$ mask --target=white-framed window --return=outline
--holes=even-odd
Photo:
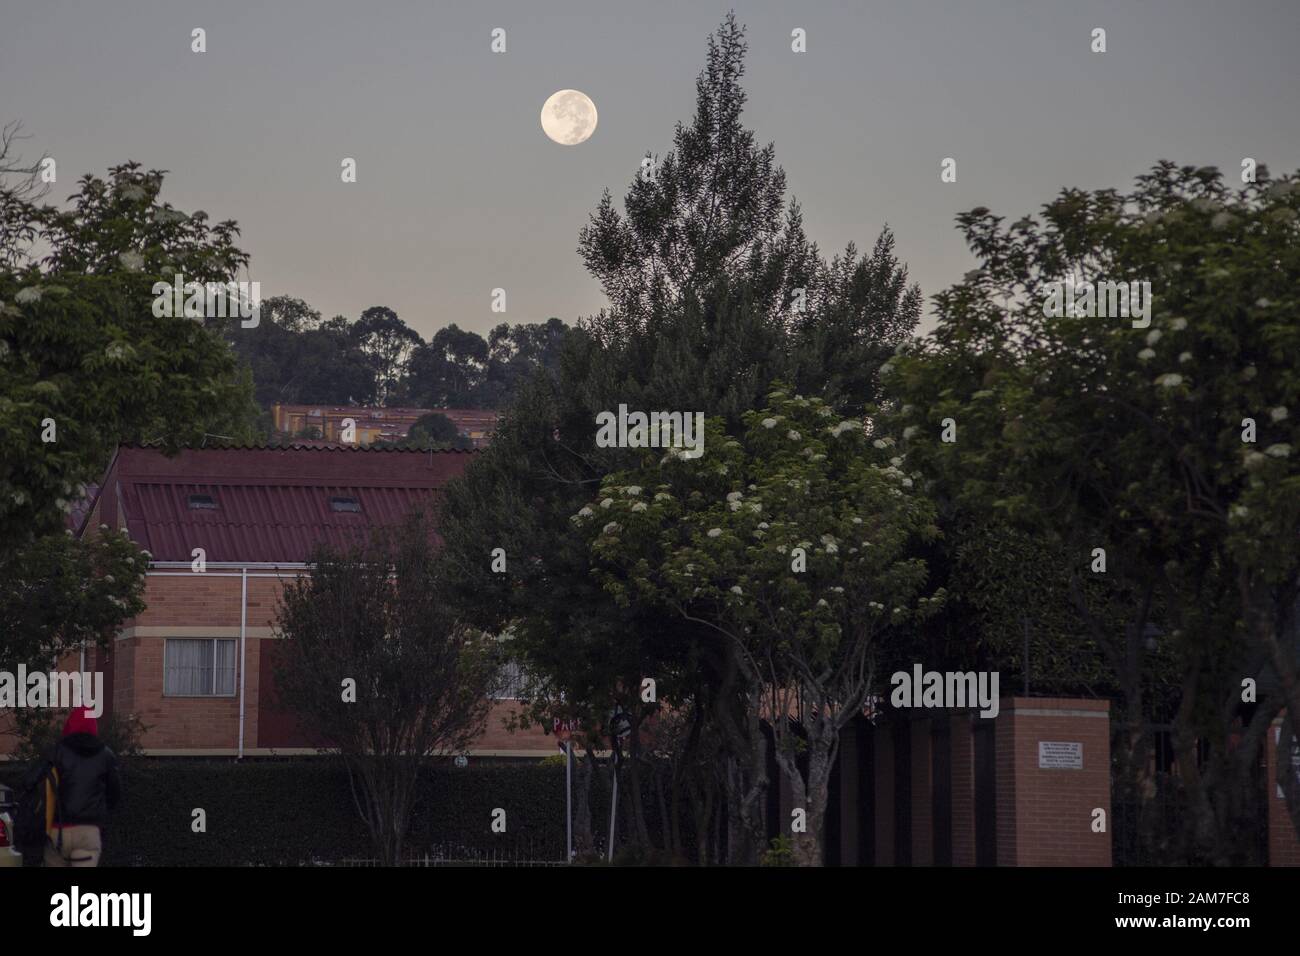
[[[164,679],[163,692],[165,697],[229,697],[235,695],[236,639],[177,639],[167,638],[164,649]]]
[[[522,668],[516,661],[507,660],[498,670],[496,679],[490,693],[491,698],[497,700],[516,700],[521,698],[525,684],[526,676]]]

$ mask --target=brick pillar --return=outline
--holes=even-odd
[[[952,818],[952,866],[974,866],[976,861],[974,793],[974,748],[971,730],[973,717],[965,712],[950,716]]]
[[[1109,702],[1079,699],[1004,697],[996,720],[998,865],[1027,866],[1111,866],[1111,823],[1109,729]],[[1093,833],[1093,810],[1105,810],[1106,832]]]
[[[1277,782],[1277,750],[1282,728],[1283,717],[1279,717],[1272,723],[1265,748],[1266,763],[1265,780],[1268,829],[1268,866],[1300,866],[1300,844],[1288,811],[1285,798]],[[1297,767],[1297,748],[1293,741],[1292,769],[1300,778],[1300,771]]]
[[[910,727],[911,753],[911,808],[912,866],[933,866],[933,815],[931,732],[931,719],[912,720]]]
[[[874,865],[881,866],[893,865],[895,859],[894,822],[894,754],[892,728],[888,722],[881,722],[873,728],[874,760],[875,814],[875,854]]]

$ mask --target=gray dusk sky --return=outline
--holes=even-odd
[[[829,255],[851,240],[868,249],[885,222],[926,298],[960,277],[973,263],[953,225],[954,214],[981,204],[1013,217],[1036,210],[1064,185],[1123,188],[1158,159],[1221,167],[1235,178],[1246,155],[1280,173],[1300,167],[1300,0],[1104,0],[844,2],[421,2],[268,0],[73,2],[0,0],[0,122],[23,120],[26,156],[53,155],[60,176],[51,198],[64,199],[80,176],[130,159],[170,171],[163,196],[180,209],[238,220],[263,295],[300,296],[328,316],[386,304],[426,337],[451,321],[482,333],[497,323],[580,318],[606,304],[576,253],[577,234],[606,186],[620,199],[646,151],[667,153],[676,121],[689,121],[708,36],[731,7],[748,27],[747,121],[761,143],[773,142],[812,239]],[[582,146],[564,147],[547,140],[538,123],[542,104],[552,91],[580,89],[597,103],[600,127]],[[957,159],[957,183],[939,181],[942,158]],[[342,158],[357,159],[357,183],[340,182]],[[1091,30],[1107,30],[1107,53],[1091,53]],[[507,290],[507,314],[490,311],[494,287]],[[207,53],[190,52],[194,27],[206,29]],[[507,53],[491,52],[491,30],[506,30]],[[807,53],[790,51],[794,28],[806,30]]]

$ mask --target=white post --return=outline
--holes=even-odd
[[[246,633],[248,597],[248,569],[245,565],[241,570],[241,613],[239,651],[239,707],[238,730],[238,756],[241,760],[244,755],[245,727],[245,684],[246,662]]]
[[[566,863],[571,863],[573,858],[572,827],[572,743],[571,738],[565,744],[566,761]]]
[[[613,774],[613,783],[610,824],[608,849],[607,856],[607,861],[612,863],[612,857],[614,845],[616,816],[618,797],[618,768],[615,762]]]

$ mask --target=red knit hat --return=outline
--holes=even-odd
[[[87,708],[76,708],[70,712],[63,727],[63,737],[78,733],[84,733],[97,736],[97,721]]]

